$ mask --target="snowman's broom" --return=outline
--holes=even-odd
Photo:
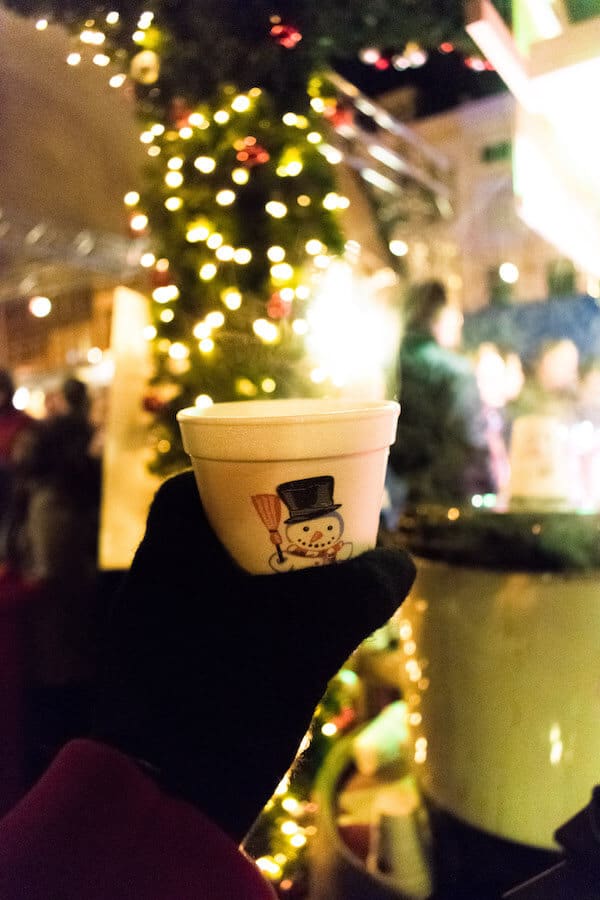
[[[258,494],[251,497],[254,506],[263,523],[269,532],[271,542],[275,545],[279,561],[284,563],[284,557],[281,548],[282,538],[278,530],[281,514],[281,503],[280,499],[277,495],[269,494]]]

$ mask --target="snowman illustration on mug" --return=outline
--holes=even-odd
[[[325,475],[285,482],[276,487],[277,494],[254,494],[251,499],[259,516],[269,532],[271,543],[275,545],[275,552],[269,557],[269,565],[276,573],[312,566],[322,566],[349,559],[352,555],[353,543],[343,540],[344,522],[342,515],[338,511],[342,504],[333,502],[334,480],[332,476]],[[284,521],[286,545],[279,530],[281,515],[281,501],[286,505],[289,515]]]

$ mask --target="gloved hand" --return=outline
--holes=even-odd
[[[250,575],[239,568],[216,538],[204,514],[191,470],[171,478],[159,488],[149,513],[146,532],[117,597],[110,622],[93,735],[152,766],[164,786],[198,806],[238,842],[245,836],[292,762],[327,685],[362,640],[386,622],[402,602],[414,581],[414,566],[409,556],[400,550],[374,549],[346,562],[282,574]]]

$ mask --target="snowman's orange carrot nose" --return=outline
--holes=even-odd
[[[317,530],[312,535],[309,542],[313,543],[319,540],[323,537],[323,533],[321,531]]]

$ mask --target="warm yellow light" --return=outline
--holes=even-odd
[[[314,257],[314,265],[320,269],[324,269],[328,268],[331,262],[331,258],[324,254],[319,254]]]
[[[313,97],[310,102],[311,107],[318,113],[322,113],[325,108],[325,104],[321,97]]]
[[[162,304],[163,303],[171,302],[175,300],[179,297],[179,290],[175,284],[170,284],[168,285],[160,286],[154,289],[152,293],[152,298],[157,302]]]
[[[276,388],[276,383],[274,379],[268,377],[263,379],[261,383],[261,388],[263,392],[269,394],[274,392]]]
[[[338,149],[333,147],[330,145],[324,144],[320,149],[320,151],[325,157],[328,162],[332,165],[337,165],[341,162],[343,158],[343,154]]]
[[[154,123],[151,127],[151,131],[154,136],[158,136],[162,135],[165,131],[165,126],[161,123]]]
[[[143,231],[148,224],[148,217],[144,214],[136,214],[131,218],[130,222],[130,226],[132,230],[137,231]]]
[[[109,86],[113,88],[119,88],[125,83],[126,79],[126,74],[114,74],[109,80]]]
[[[181,208],[183,204],[182,198],[177,196],[172,196],[165,199],[164,205],[168,211],[175,211]]]
[[[255,397],[258,392],[256,385],[249,379],[244,377],[236,378],[235,387],[237,393],[248,398]]]
[[[278,878],[281,873],[281,867],[270,857],[260,857],[256,860],[256,864],[263,873],[269,877],[274,879]]]
[[[171,344],[170,340],[166,338],[163,338],[159,340],[157,345],[160,352],[164,353],[168,353]]]
[[[202,280],[207,281],[212,280],[215,276],[217,272],[217,266],[212,263],[205,263],[199,271],[199,276]]]
[[[103,44],[105,40],[105,34],[97,30],[85,29],[80,34],[80,39],[82,43],[94,46],[99,46]]]
[[[105,67],[109,65],[110,61],[110,57],[107,54],[99,53],[93,56],[92,61],[96,65],[100,67]]]
[[[224,110],[218,110],[213,117],[214,121],[219,124],[224,124],[228,122],[230,117],[229,113]]]
[[[302,207],[306,207],[311,204],[311,200],[308,195],[302,194],[297,197],[297,204]]]
[[[231,176],[232,180],[238,185],[242,185],[247,183],[249,179],[249,173],[247,169],[241,168],[237,168],[232,171]]]
[[[77,52],[72,52],[67,55],[66,60],[67,64],[71,66],[78,65],[81,61],[81,54]]]
[[[394,256],[401,257],[407,254],[409,249],[408,245],[405,241],[396,239],[389,242],[389,250]]]
[[[292,112],[288,112],[283,115],[282,118],[283,123],[289,126],[295,126],[297,122],[297,118],[296,114]]]
[[[291,820],[285,820],[280,827],[281,832],[286,835],[291,835],[296,834],[299,830],[299,826],[295,821]]]
[[[173,321],[175,315],[173,309],[165,309],[161,311],[159,319],[163,322],[166,323]]]
[[[338,195],[334,192],[329,192],[323,199],[322,204],[325,209],[330,210],[335,210],[338,206]]]
[[[144,338],[148,341],[153,340],[157,335],[157,328],[153,325],[148,325],[143,328],[142,334]]]
[[[189,355],[189,348],[180,342],[175,342],[170,345],[168,356],[173,359],[178,360],[186,359]]]
[[[293,301],[295,296],[295,292],[293,288],[289,287],[285,287],[280,290],[280,295],[282,300],[289,302]]]
[[[187,126],[183,126],[183,127],[179,129],[178,133],[180,137],[184,140],[189,140],[193,135],[193,129]]]
[[[294,333],[300,336],[305,335],[308,331],[308,323],[303,318],[293,319],[292,325],[292,329]]]
[[[205,338],[210,336],[211,332],[211,328],[209,324],[205,321],[201,321],[194,326],[192,334],[196,339],[201,340]]]
[[[310,296],[310,288],[306,285],[297,285],[295,292],[298,299],[305,300]]]
[[[198,156],[194,161],[194,165],[201,173],[206,174],[213,172],[216,166],[216,162],[214,158],[206,156]]]
[[[306,242],[305,247],[306,252],[310,255],[316,255],[320,253],[326,249],[320,240],[316,239],[311,239]]]
[[[215,250],[222,245],[223,241],[223,237],[219,232],[215,232],[207,238],[207,246],[211,249]]]
[[[217,328],[221,327],[224,323],[225,319],[224,315],[220,310],[216,310],[208,313],[205,318],[206,323],[212,328]]]
[[[336,725],[332,722],[325,722],[321,728],[322,734],[326,736],[332,736],[336,734],[338,730]]]
[[[159,453],[164,454],[168,453],[171,448],[171,443],[166,439],[160,439],[157,444],[157,449]]]
[[[250,262],[252,255],[251,251],[247,248],[241,247],[243,248],[237,248],[234,253],[234,261],[239,264],[244,265]]]
[[[225,289],[221,295],[221,299],[226,307],[231,310],[236,310],[241,306],[242,300],[242,296],[240,292],[234,289]]]
[[[164,180],[166,185],[172,188],[176,188],[180,186],[183,182],[183,175],[178,171],[169,171],[165,176]]]
[[[208,337],[202,339],[199,343],[199,349],[201,353],[207,354],[213,351],[215,345],[213,339]]]
[[[110,11],[106,16],[106,22],[111,25],[117,24],[120,17],[118,11]]]
[[[285,204],[279,201],[268,201],[265,205],[265,209],[268,214],[275,218],[283,218],[287,213],[287,208]]]
[[[267,256],[270,261],[275,263],[280,262],[285,258],[285,250],[281,246],[273,245],[267,251]]]
[[[229,189],[224,189],[219,191],[216,195],[215,199],[217,203],[222,206],[226,206],[230,205],[235,202],[236,196],[235,192]]]
[[[139,29],[132,33],[132,40],[136,43],[141,43],[144,41],[145,37],[144,31],[140,29]]]
[[[141,13],[138,22],[138,27],[142,29],[146,29],[150,27],[154,18],[154,13],[150,11],[145,11]]]
[[[146,130],[140,134],[139,141],[145,144],[150,144],[154,140],[154,136],[150,130]]]
[[[313,144],[319,144],[322,140],[322,135],[315,131],[310,131],[306,136],[307,141]]]
[[[457,520],[460,516],[460,510],[455,507],[450,507],[447,512],[447,518],[451,521]]]
[[[189,124],[199,128],[205,128],[209,125],[206,119],[201,113],[195,112],[190,114],[188,118],[188,122]]]
[[[48,26],[48,20],[43,18],[41,19],[40,19],[36,22],[35,26],[37,30],[41,31],[45,30]]]
[[[148,148],[147,153],[148,155],[152,157],[160,155],[161,151],[161,148],[157,145],[153,145]]]
[[[124,204],[131,207],[137,205],[140,199],[140,194],[136,191],[128,191],[124,196],[123,201],[124,199]]]
[[[291,796],[287,796],[281,803],[282,808],[287,812],[293,815],[297,814],[301,809],[300,804],[297,799]]]
[[[213,400],[209,395],[205,394],[199,394],[195,400],[194,405],[200,408],[207,408],[213,405]]]
[[[29,310],[32,315],[37,318],[45,318],[51,312],[52,306],[51,300],[47,297],[38,295],[31,298],[28,305]]]
[[[508,262],[504,262],[499,267],[498,273],[501,280],[509,284],[513,284],[517,282],[519,278],[519,269],[514,263]]]
[[[286,281],[292,279],[294,272],[292,266],[287,263],[277,263],[270,267],[270,273],[272,278],[277,281]]]
[[[305,835],[301,833],[297,833],[290,838],[290,842],[294,847],[299,848],[305,845],[307,841],[307,839]]]
[[[191,243],[193,243],[206,240],[209,234],[209,230],[207,226],[203,224],[193,224],[192,222],[186,233],[186,240]]]
[[[250,106],[250,99],[245,95],[239,95],[234,98],[231,104],[232,109],[237,112],[243,112],[247,110]]]
[[[275,324],[263,318],[259,318],[253,322],[253,331],[264,343],[273,343],[279,338],[279,330]]]
[[[223,245],[217,249],[215,254],[217,258],[221,261],[231,261],[234,256],[234,248],[229,245]]]

